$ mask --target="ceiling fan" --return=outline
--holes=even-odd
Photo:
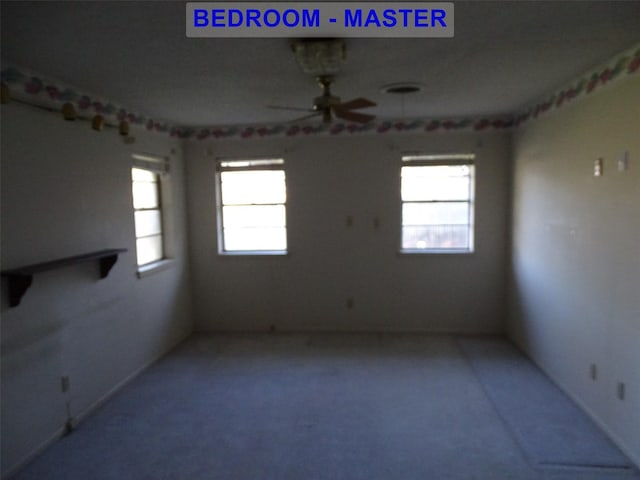
[[[315,98],[311,108],[302,108],[273,105],[269,105],[268,108],[311,112],[310,114],[292,121],[301,121],[321,115],[323,123],[327,124],[331,123],[333,116],[352,122],[363,123],[367,123],[375,119],[375,116],[354,111],[360,109],[375,106],[376,103],[365,98],[361,97],[342,103],[340,98],[331,94],[330,86],[334,80],[333,75],[321,75],[316,78],[323,91],[322,95]]]

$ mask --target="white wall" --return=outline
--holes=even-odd
[[[189,142],[185,145],[190,223],[189,229],[194,290],[195,327],[201,331],[267,330],[272,324],[280,331],[415,331],[498,332],[503,330],[505,289],[510,139],[507,134],[452,133],[412,135],[376,135],[345,137],[319,137]],[[403,150],[428,152],[477,152],[476,225],[476,253],[469,255],[399,255],[400,225],[400,160]],[[217,254],[215,187],[215,157],[240,157],[244,156],[281,155],[285,158],[288,194],[288,237],[290,254],[285,257],[222,257]],[[346,309],[347,297],[354,297],[354,309]],[[346,218],[350,214],[354,219],[353,227],[346,227]],[[374,217],[379,217],[380,229],[373,227]]]
[[[85,121],[66,122],[58,115],[15,104],[2,105],[2,204],[2,270],[108,248],[126,248],[106,279],[99,280],[97,262],[86,263],[34,275],[33,284],[17,307],[9,308],[4,280],[2,299],[2,472],[6,473],[59,433],[67,420],[67,401],[72,417],[80,417],[122,382],[165,352],[192,330],[186,254],[186,224],[183,169],[180,145],[167,136],[132,130],[138,142],[128,146],[114,130],[94,132]],[[143,279],[137,279],[130,173],[132,150],[171,156],[172,209],[176,258],[173,267]],[[71,390],[63,395],[60,383],[62,375],[70,375]]]
[[[640,77],[635,76],[597,91],[557,112],[528,123],[514,134],[513,254],[509,330],[511,335],[562,387],[582,404],[640,464]],[[624,151],[630,152],[630,170],[617,172],[617,160]],[[593,161],[600,157],[604,158],[604,176],[593,177]],[[617,382],[626,383],[626,397],[623,402],[616,398]],[[596,382],[589,379],[589,366],[597,364],[598,376]]]

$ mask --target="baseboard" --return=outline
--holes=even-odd
[[[581,399],[566,388],[558,379],[558,378],[542,365],[537,359],[533,358],[530,354],[519,342],[515,340],[511,334],[507,334],[507,338],[517,346],[544,374],[548,376],[555,385],[575,403],[579,406],[579,407],[615,444],[635,465],[640,470],[640,456],[631,451],[625,444],[625,442],[616,434],[596,415],[594,411],[585,404]]]
[[[536,362],[534,362],[557,386],[583,410],[587,415],[616,445],[635,465],[640,470],[640,457],[634,454],[625,444],[618,435],[613,432],[581,399],[568,390],[558,382],[557,378],[551,375],[548,371],[544,369]]]
[[[84,420],[99,409],[123,388],[159,360],[194,333],[189,331],[188,333],[180,337],[177,341],[173,342],[150,360],[123,379],[110,389],[102,396],[81,412],[70,419],[74,429]],[[35,448],[22,459],[14,465],[8,468],[2,475],[2,480],[7,480],[27,465],[51,446],[68,432],[68,427],[64,425],[50,436],[50,437]]]
[[[173,342],[150,360],[119,382],[102,396],[81,412],[71,418],[72,423],[74,428],[109,401],[112,397],[141,374],[166,355],[178,345],[186,340],[191,334],[190,333]]]
[[[34,459],[45,451],[63,436],[67,430],[65,425],[55,432],[46,440],[33,449],[33,451],[28,454],[16,464],[10,467],[3,473],[2,478],[3,480],[7,480],[14,475]]]
[[[358,334],[387,334],[392,335],[396,334],[443,335],[463,335],[486,336],[506,336],[506,332],[501,330],[482,330],[459,328],[461,329],[431,329],[427,328],[413,329],[376,329],[372,328],[354,329],[340,329],[321,327],[316,328],[312,327],[308,327],[301,329],[294,329],[278,328],[273,331],[265,329],[240,329],[218,328],[196,329],[192,334],[216,334],[220,335],[231,334],[274,334],[293,335],[316,334],[341,334],[345,335]]]

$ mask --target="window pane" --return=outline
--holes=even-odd
[[[158,188],[156,183],[138,182],[133,182],[132,188],[133,196],[134,209],[149,208],[158,208],[159,206]]]
[[[476,154],[468,153],[450,153],[446,154],[428,154],[406,155],[402,157],[402,162],[439,161],[454,161],[465,160],[469,161],[474,160]]]
[[[430,225],[426,226],[402,226],[402,249],[470,249],[469,234],[469,228],[465,225]]]
[[[225,250],[230,251],[283,251],[287,249],[286,232],[286,228],[282,227],[260,227],[256,228],[227,228],[224,230]]]
[[[402,226],[417,225],[465,225],[469,223],[469,213],[470,205],[465,202],[458,203],[403,203]]]
[[[469,199],[470,193],[469,185],[470,181],[470,167],[467,165],[454,166],[434,166],[402,167],[402,201],[429,200],[465,200]]]
[[[221,172],[221,181],[222,201],[224,205],[251,204],[270,203],[268,204],[285,203],[286,199],[285,172],[280,170],[273,171],[257,171]]]
[[[148,182],[152,182],[156,181],[156,175],[154,172],[142,169],[136,168],[132,168],[132,180],[135,182],[139,181]]]
[[[437,165],[435,166],[408,166],[402,167],[402,176],[415,177],[433,177],[437,178],[452,177],[468,176],[470,172],[470,165]]]
[[[162,246],[162,239],[161,235],[146,237],[137,239],[136,243],[137,255],[137,261],[138,265],[143,265],[155,261],[163,259]]]
[[[263,206],[235,206],[223,207],[223,226],[225,229],[234,228],[259,227],[282,227],[286,226],[286,213],[284,205],[265,205]]]
[[[161,225],[161,215],[159,210],[144,210],[144,211],[135,211],[135,225],[136,237],[142,237],[156,234],[160,234],[162,230]]]

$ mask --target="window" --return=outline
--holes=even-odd
[[[149,265],[165,258],[165,249],[164,245],[161,176],[167,169],[167,165],[164,159],[139,155],[133,155],[134,163],[132,170],[132,191],[135,227],[137,263],[138,267]]]
[[[256,159],[254,160],[221,160],[217,163],[219,192],[218,203],[219,247],[220,253],[270,254],[287,253],[286,212],[286,189],[284,165],[284,159]]]
[[[159,173],[135,167],[132,170],[132,184],[136,241],[137,265],[142,266],[163,259],[162,222],[162,215],[160,202]]]
[[[401,171],[402,226],[402,251],[408,253],[473,252],[474,186],[474,154],[453,154],[451,155],[420,155],[404,156]]]

